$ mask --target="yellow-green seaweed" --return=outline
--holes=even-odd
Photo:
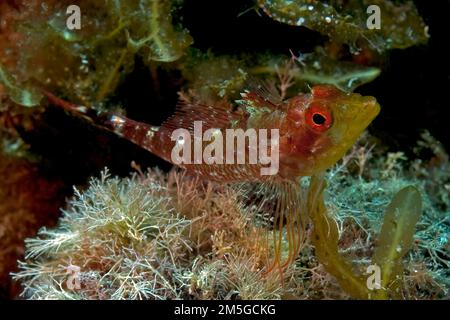
[[[381,268],[381,289],[376,290],[375,298],[400,298],[401,281],[399,280],[403,273],[402,259],[411,247],[416,225],[422,213],[422,203],[419,191],[414,186],[407,186],[399,191],[394,197],[385,212],[384,220],[372,261]]]
[[[311,180],[310,190],[308,196],[308,205],[310,217],[313,223],[313,232],[311,238],[315,249],[315,253],[320,262],[324,265],[326,270],[336,278],[343,289],[354,298],[365,299],[369,298],[369,292],[365,280],[362,276],[355,273],[351,265],[339,252],[338,243],[339,235],[336,223],[328,214],[325,205],[323,192],[325,187],[324,177],[314,176]]]
[[[422,209],[420,192],[413,186],[409,186],[402,189],[395,195],[385,212],[383,224],[379,238],[379,242],[375,250],[372,262],[380,268],[381,275],[380,280],[381,289],[368,287],[366,278],[362,275],[355,272],[354,268],[339,251],[338,245],[339,235],[336,222],[328,215],[324,201],[323,194],[325,183],[323,177],[312,177],[308,200],[308,206],[310,210],[310,217],[314,225],[313,229],[312,240],[317,258],[325,266],[326,270],[336,278],[343,289],[354,298],[361,299],[384,299],[401,297],[400,287],[402,283],[401,278],[403,273],[402,258],[410,249],[416,225],[421,215]]]

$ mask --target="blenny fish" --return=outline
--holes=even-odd
[[[284,268],[295,259],[305,239],[306,218],[308,210],[300,178],[322,173],[338,161],[350,148],[379,112],[380,108],[374,97],[363,97],[356,93],[345,93],[330,85],[317,85],[312,87],[310,93],[302,93],[289,99],[284,100],[266,86],[254,85],[241,94],[242,98],[234,103],[223,101],[212,103],[205,103],[182,96],[174,114],[159,127],[135,121],[118,114],[97,112],[91,108],[70,103],[58,98],[50,93],[46,93],[50,102],[85,117],[102,127],[109,130],[172,163],[172,150],[181,142],[172,138],[173,130],[184,129],[193,134],[195,122],[200,121],[202,125],[202,133],[209,129],[214,129],[217,134],[222,133],[227,129],[278,129],[279,137],[277,142],[279,155],[277,173],[270,175],[261,174],[262,163],[222,163],[218,161],[210,163],[176,163],[195,176],[208,180],[230,185],[240,193],[246,206],[253,212],[266,217],[265,221],[273,226],[273,235],[270,239],[269,247],[273,250],[274,259],[267,269]],[[273,140],[269,139],[265,146],[267,154],[271,155]],[[248,154],[253,146],[248,142],[245,147],[247,161]],[[283,238],[287,240],[288,250],[283,249]],[[208,144],[202,143],[202,149],[206,148]]]

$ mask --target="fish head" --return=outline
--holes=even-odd
[[[301,176],[312,175],[324,171],[334,165],[352,146],[361,134],[379,113],[380,107],[375,98],[354,93],[346,93],[330,85],[319,85],[313,87],[310,94],[297,96],[287,102],[286,120],[280,134],[280,169],[281,175],[290,176]]]

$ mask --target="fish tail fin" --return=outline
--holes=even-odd
[[[47,91],[43,91],[44,94],[52,104],[62,108],[87,120],[97,126],[112,132],[144,148],[153,153],[156,153],[154,140],[155,133],[158,132],[159,128],[151,125],[133,120],[121,115],[116,114],[112,112],[99,112],[90,107],[74,104],[66,101],[58,97]]]
[[[83,116],[88,117],[92,114],[94,110],[88,107],[80,105],[77,105],[70,102],[64,100],[47,91],[43,90],[42,93],[46,96],[50,103],[56,106],[63,108],[63,109]]]

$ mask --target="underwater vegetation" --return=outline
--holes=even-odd
[[[328,3],[324,1],[294,0],[257,0],[258,6],[262,8],[264,12],[277,21],[296,26],[304,26],[328,36],[335,41],[349,45],[351,50],[358,51],[365,47],[381,52],[385,50],[396,48],[406,48],[410,46],[426,42],[428,37],[427,27],[418,13],[412,2],[396,3],[384,0],[346,1],[332,1]],[[384,27],[379,29],[367,27],[367,12],[382,12]],[[377,9],[373,9],[375,5]]]
[[[21,9],[19,14],[14,8],[7,13],[14,15],[7,27],[13,30],[5,35],[10,41],[1,40],[3,53],[1,64],[0,78],[6,87],[12,100],[19,104],[30,107],[38,105],[42,96],[37,87],[44,87],[48,90],[70,92],[69,98],[84,103],[101,102],[106,96],[114,91],[120,79],[132,70],[135,55],[139,55],[146,64],[154,61],[167,62],[174,61],[181,57],[192,41],[189,35],[181,26],[173,26],[171,13],[174,8],[171,1],[101,1],[81,1],[79,5],[83,15],[83,27],[79,30],[69,30],[66,26],[67,17],[66,11],[73,1],[30,1],[17,4]],[[10,75],[9,68],[14,69],[14,76]],[[31,16],[33,23],[29,23]]]
[[[317,213],[312,214],[311,219],[327,219],[328,223],[316,223],[296,261],[282,274],[284,285],[280,285],[280,272],[264,273],[263,269],[268,253],[264,245],[266,230],[252,224],[252,213],[240,205],[238,196],[232,189],[210,183],[206,184],[174,170],[167,175],[153,169],[146,173],[136,173],[127,178],[112,177],[106,170],[97,178],[93,178],[85,191],[75,190],[75,195],[69,202],[56,229],[41,229],[38,237],[26,240],[26,260],[20,263],[20,271],[13,276],[24,284],[23,296],[35,299],[162,299],[173,298],[196,299],[281,299],[366,298],[371,292],[358,281],[354,286],[348,279],[361,277],[365,283],[364,271],[372,258],[382,266],[387,266],[385,275],[398,290],[388,290],[391,298],[413,299],[448,298],[448,228],[441,222],[448,219],[449,197],[442,189],[439,194],[433,194],[431,184],[449,183],[449,175],[439,175],[425,183],[416,179],[420,169],[428,171],[430,163],[412,160],[410,166],[389,166],[391,153],[366,163],[361,155],[371,160],[378,150],[367,147],[366,142],[360,141],[346,157],[329,171],[325,206],[328,212],[324,216],[324,202],[318,201]],[[72,270],[79,270],[80,289],[69,289],[67,279]],[[389,178],[374,180],[371,175],[379,175],[382,167],[388,170]],[[324,232],[335,241],[318,241],[316,234],[322,236]],[[396,226],[391,225],[393,215],[401,215]],[[384,291],[380,291],[374,298],[386,298]],[[423,197],[423,212],[417,203]],[[288,249],[287,240],[283,239],[285,254]],[[448,161],[435,165],[440,166],[449,167]],[[419,220],[417,227],[413,215]]]
[[[18,156],[16,148],[0,151],[0,171],[2,178],[0,184],[0,237],[3,243],[0,252],[0,281],[1,285],[0,296],[5,297],[14,292],[20,290],[20,286],[16,283],[11,283],[9,273],[15,267],[17,259],[24,255],[23,239],[34,235],[42,225],[53,225],[59,214],[59,208],[64,204],[63,183],[59,179],[46,177],[40,169],[35,161],[30,161]],[[8,141],[2,134],[3,142]],[[9,142],[11,147],[17,147],[13,144]]]
[[[23,231],[7,242],[15,245],[25,238],[24,243],[8,260],[20,258],[15,269],[10,263],[3,268],[23,289],[19,297],[30,299],[449,299],[450,163],[444,147],[425,130],[416,147],[392,150],[378,137],[364,132],[378,114],[381,108],[366,85],[383,76],[392,50],[428,45],[428,27],[412,1],[367,1],[248,1],[238,17],[250,15],[277,26],[311,32],[320,39],[306,50],[293,48],[310,36],[292,39],[280,50],[250,50],[244,46],[228,51],[197,44],[195,28],[186,11],[191,2],[186,0],[78,1],[83,27],[71,30],[67,26],[69,1],[14,1],[0,3],[0,113],[3,153],[0,159],[0,170],[10,177],[0,184],[0,196],[5,206],[0,208],[0,235],[10,237],[12,227],[23,221]],[[114,151],[113,133],[173,165],[172,151],[180,144],[171,137],[173,130],[182,128],[194,133],[194,121],[203,121],[203,130],[215,128],[222,134],[228,129],[280,129],[279,169],[274,176],[263,177],[260,165],[232,165],[215,162],[206,164],[178,163],[167,171],[119,150]],[[84,129],[70,133],[73,138],[57,147],[48,139],[51,152],[40,154],[38,140],[60,135],[58,125],[49,121],[52,115],[58,119],[71,119]],[[74,140],[81,144],[99,144],[98,150],[85,155],[87,171],[71,161]],[[152,103],[132,96],[134,80],[142,69],[149,80],[145,91]],[[382,12],[382,28],[368,28],[369,7],[374,5]],[[118,170],[106,157],[102,148],[129,163]],[[24,222],[45,212],[49,215],[28,226]],[[161,122],[151,119],[153,109],[166,116]],[[14,216],[17,221],[11,222],[11,211],[22,210],[27,214]],[[270,140],[266,155],[273,155],[274,145]],[[77,179],[60,179],[72,171]],[[9,171],[23,174],[19,180]],[[55,217],[56,208],[61,208],[61,216]],[[109,168],[99,172],[99,163]],[[20,196],[31,200],[14,201]]]
[[[15,2],[16,9],[3,3],[6,24],[2,33],[0,69],[0,79],[14,102],[24,106],[38,106],[43,94],[37,89],[44,88],[52,92],[62,92],[71,101],[86,104],[100,103],[113,93],[119,82],[133,69],[134,59],[137,54],[150,68],[154,68],[154,62],[168,63],[176,61],[186,54],[193,41],[180,22],[173,23],[172,14],[179,5],[177,1],[135,0],[126,2],[106,1],[81,1],[79,5],[83,16],[83,27],[79,30],[68,30],[66,26],[66,11],[71,1],[47,1]],[[375,42],[373,50],[382,50],[407,47],[426,42],[426,27],[411,2],[397,6],[387,1],[374,1],[389,18],[382,21],[390,26],[382,29],[386,34],[382,34],[377,30],[367,30],[361,16],[366,5],[362,3],[355,9],[355,2],[349,2],[345,10],[353,12],[353,16],[338,14],[332,6],[318,1],[311,5],[306,1],[258,1],[258,5],[275,19],[285,22],[304,19],[307,27],[325,33],[336,43],[353,44],[352,48],[361,37]],[[363,78],[374,78],[377,74],[371,71],[363,72]],[[337,73],[346,73],[347,67],[334,67]],[[320,60],[314,60],[317,69],[322,69]],[[278,18],[283,14],[293,15],[290,19]],[[233,77],[229,77],[222,82],[234,82]],[[212,77],[219,77],[218,73],[210,72]],[[230,68],[230,72],[238,72],[237,68]],[[208,61],[200,56],[196,60]],[[353,75],[351,79],[356,80],[360,77]]]

